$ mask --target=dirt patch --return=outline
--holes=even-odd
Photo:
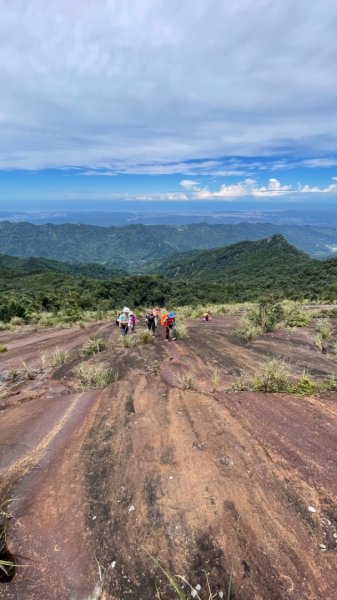
[[[158,589],[163,600],[176,598],[153,557],[172,574],[184,576],[203,598],[207,598],[207,577],[213,593],[225,598],[232,579],[231,599],[287,600],[294,597],[333,600],[337,583],[337,528],[336,447],[337,406],[335,393],[312,397],[225,391],[239,373],[251,373],[272,356],[286,356],[295,375],[305,366],[323,377],[336,371],[334,356],[319,354],[311,343],[312,329],[273,332],[248,345],[237,336],[238,318],[228,315],[214,318],[210,323],[189,322],[187,338],[166,344],[158,336],[153,344],[124,349],[112,324],[92,326],[90,334],[107,338],[107,349],[87,362],[101,360],[121,372],[117,382],[100,392],[73,393],[75,383],[72,371],[84,338],[82,329],[71,330],[68,343],[62,331],[62,341],[71,348],[73,363],[47,373],[39,373],[33,382],[22,382],[18,388],[6,391],[1,401],[7,408],[0,413],[0,465],[3,496],[22,498],[11,509],[15,517],[7,531],[7,550],[24,563],[27,559],[32,568],[19,570],[11,581],[0,585],[3,600],[41,600],[99,598],[113,600],[155,598]],[[38,361],[40,344],[61,343],[60,333],[50,331],[34,345],[34,332],[26,332],[21,340],[27,360]],[[16,333],[6,364],[16,362],[21,337]],[[193,376],[196,389],[184,389],[181,376]],[[214,393],[214,367],[220,373]]]

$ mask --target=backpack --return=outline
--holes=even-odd
[[[166,323],[165,322],[168,317],[168,312],[166,312],[162,314],[160,318],[160,322],[162,326],[166,326]]]
[[[118,319],[120,327],[124,328],[127,327],[128,323],[128,316],[124,313],[122,313],[119,317]]]

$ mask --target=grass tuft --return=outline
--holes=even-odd
[[[137,342],[143,344],[150,344],[154,343],[155,338],[154,337],[150,331],[143,329],[145,330],[139,330],[135,335]]]
[[[288,387],[289,374],[288,367],[284,360],[281,360],[276,358],[272,358],[254,375],[252,382],[253,388],[255,391],[270,392],[282,392],[287,391]]]
[[[69,357],[69,351],[58,346],[56,346],[52,355],[51,362],[52,366],[54,367],[58,367],[63,365],[68,361]]]
[[[86,363],[82,363],[75,368],[74,372],[80,381],[81,385],[83,389],[103,388],[110,384],[115,382],[118,378],[118,372],[110,368],[107,364],[102,362],[90,365]]]
[[[102,351],[106,348],[106,343],[103,339],[99,338],[93,339],[95,338],[91,338],[84,344],[80,352],[80,356],[83,358],[86,358],[96,354]]]
[[[196,385],[195,377],[191,374],[181,374],[177,377],[179,385],[181,386],[183,390],[196,391],[198,390],[197,383]]]
[[[6,347],[4,344],[0,344],[0,353],[4,353],[8,351],[7,345]]]
[[[125,348],[130,348],[134,347],[140,343],[140,341],[139,336],[135,335],[126,335],[121,338],[121,340],[122,346]]]
[[[215,393],[216,393],[219,387],[221,379],[220,372],[220,370],[216,367],[214,367],[212,371],[211,379],[212,387],[212,392]]]
[[[322,340],[326,341],[330,339],[332,336],[332,328],[331,324],[328,319],[320,319],[317,324],[316,328],[316,332],[321,336]]]
[[[245,317],[240,321],[240,326],[238,331],[240,335],[244,338],[247,343],[251,343],[253,341],[263,333],[263,331],[261,327],[251,322],[251,320]]]

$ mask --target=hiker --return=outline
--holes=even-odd
[[[161,325],[166,328],[165,329],[165,341],[169,341],[170,339],[170,333],[172,341],[176,340],[176,324],[175,315],[173,311],[172,311],[164,313],[161,317]]]
[[[129,312],[128,327],[130,333],[134,333],[136,324],[136,318],[135,314],[131,311]]]
[[[131,310],[126,307],[124,307],[122,312],[119,316],[118,319],[120,330],[121,335],[123,336],[127,335],[128,331],[129,315],[130,311]]]
[[[155,307],[153,310],[153,311],[155,318],[155,325],[156,329],[158,327],[159,315],[159,307]]]
[[[153,312],[153,310],[149,309],[146,312],[145,320],[147,324],[148,330],[153,333],[152,334],[153,336],[155,335],[156,325],[155,316]]]

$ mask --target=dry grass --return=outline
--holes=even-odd
[[[58,367],[63,365],[68,361],[69,357],[69,351],[58,346],[54,349],[53,355],[52,353],[51,363],[53,367]]]
[[[140,341],[139,336],[135,335],[127,335],[121,338],[121,340],[122,346],[125,348],[130,348],[134,347],[139,344],[140,344]]]
[[[220,383],[221,380],[220,371],[216,366],[214,369],[213,367],[211,378],[212,387],[212,391],[214,394],[218,390]]]
[[[95,389],[103,388],[110,384],[115,382],[118,378],[118,372],[113,370],[106,363],[103,362],[90,365],[86,363],[82,363],[76,367],[74,372],[76,376],[79,380],[83,389]]]
[[[154,337],[150,331],[143,329],[145,330],[140,330],[136,333],[134,337],[136,337],[137,341],[142,344],[150,344],[154,343],[155,338]]]
[[[87,341],[83,346],[80,352],[80,356],[83,358],[89,357],[98,353],[106,349],[106,341],[100,338],[92,338]]]
[[[189,373],[184,373],[179,375],[178,374],[177,380],[179,384],[182,388],[183,390],[196,391],[198,390],[197,384],[194,375]]]

